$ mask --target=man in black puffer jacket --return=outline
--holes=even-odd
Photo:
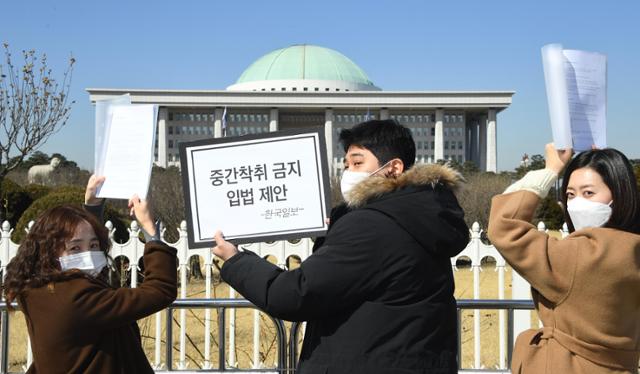
[[[334,218],[321,246],[297,270],[285,271],[248,251],[240,252],[218,232],[215,239],[219,245],[212,250],[225,261],[221,276],[227,283],[264,311],[278,318],[293,321],[308,321],[297,373],[386,373],[457,373],[457,337],[456,308],[453,277],[450,259],[464,249],[469,240],[469,231],[454,193],[462,181],[458,173],[447,167],[435,164],[414,166],[415,147],[410,130],[392,120],[366,122],[341,132],[340,139],[346,154],[341,186],[348,208]]]

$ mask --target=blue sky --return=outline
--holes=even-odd
[[[638,118],[640,93],[640,40],[640,1],[440,1],[137,1],[70,1],[60,2],[37,0],[32,1],[7,1],[0,5],[0,40],[10,44],[14,52],[31,48],[47,53],[51,67],[61,73],[70,54],[76,58],[71,95],[76,101],[68,124],[41,149],[47,153],[60,152],[89,170],[93,165],[93,109],[85,89],[89,87],[183,89],[223,89],[232,83],[251,62],[271,50],[298,43],[316,44],[338,50],[362,67],[376,85],[386,90],[514,90],[513,105],[498,115],[498,169],[514,169],[522,154],[542,153],[544,144],[551,140],[540,51],[545,43],[558,42],[569,48],[597,51],[608,54],[608,143],[633,158],[640,158],[640,128]]]

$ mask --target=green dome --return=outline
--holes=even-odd
[[[374,91],[378,89],[369,79],[365,72],[346,56],[334,50],[313,45],[295,45],[273,51],[263,56],[250,65],[241,75],[235,85],[242,85],[252,82],[277,81],[339,81],[359,86],[365,89],[369,85]]]

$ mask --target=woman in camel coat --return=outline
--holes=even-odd
[[[571,151],[557,151],[549,144],[546,151],[546,169],[531,172],[500,195],[493,197],[488,234],[492,242],[511,266],[531,284],[534,303],[544,328],[524,331],[516,341],[512,364],[512,373],[638,373],[640,335],[640,202],[633,169],[624,154],[612,149],[594,150],[581,153],[571,160]],[[530,222],[539,203],[546,195],[566,164],[562,189],[566,220],[571,234],[562,241],[537,230]]]

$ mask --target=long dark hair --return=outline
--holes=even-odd
[[[84,276],[82,272],[76,270],[62,271],[58,260],[67,240],[72,238],[78,225],[84,221],[91,225],[99,242],[101,250],[108,254],[111,244],[108,231],[93,215],[79,208],[68,205],[63,205],[47,210],[41,214],[19,247],[15,257],[9,263],[6,268],[6,274],[3,289],[7,303],[10,303],[28,289],[39,288],[52,282]]]
[[[640,234],[640,199],[635,175],[632,167],[626,156],[616,149],[609,148],[605,149],[585,151],[579,154],[569,162],[564,173],[562,187],[562,198],[566,223],[570,232],[576,231],[567,210],[567,199],[566,192],[570,177],[575,170],[586,167],[592,169],[598,173],[612,193],[612,215],[604,227],[614,228],[633,233]]]

